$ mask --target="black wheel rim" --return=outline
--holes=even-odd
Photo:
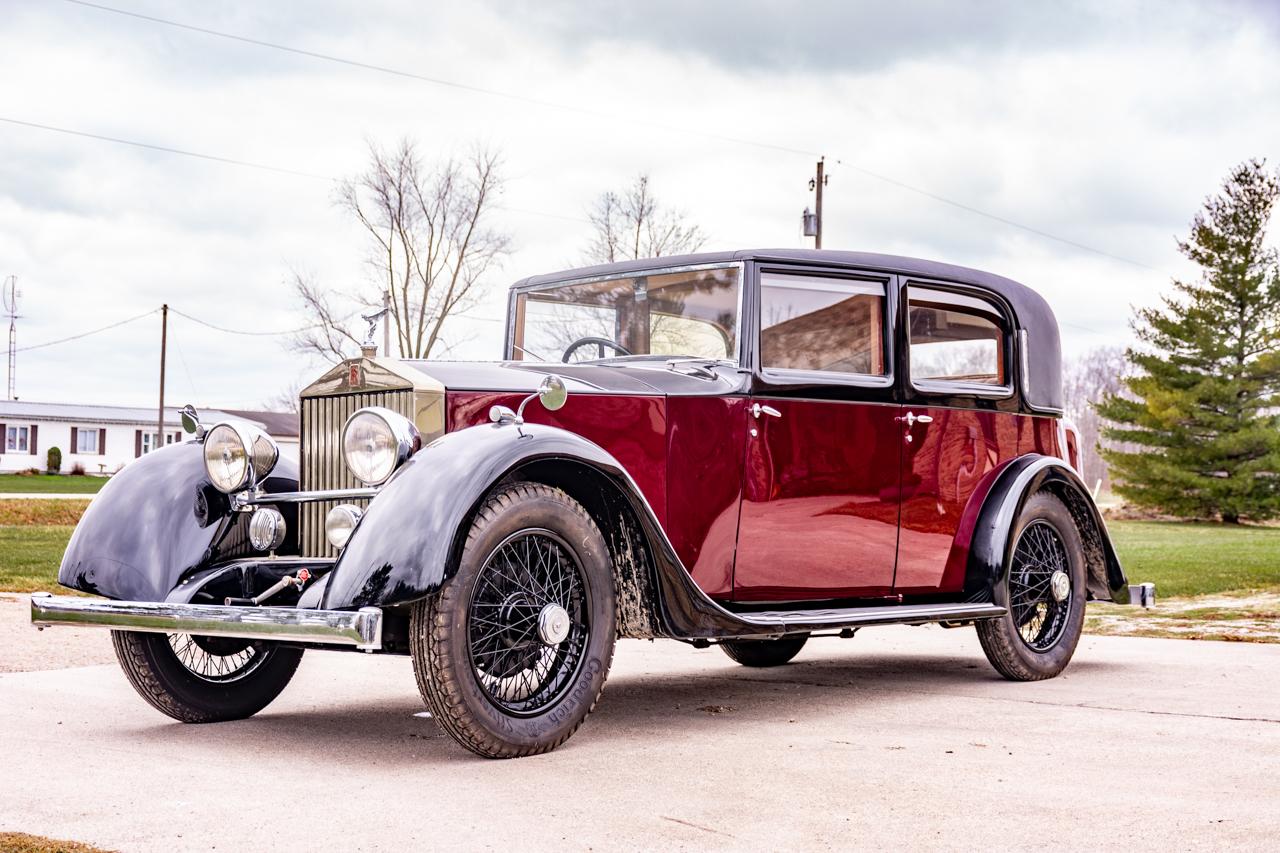
[[[1065,633],[1072,606],[1072,598],[1070,562],[1061,536],[1053,525],[1042,519],[1037,519],[1023,529],[1016,545],[1009,577],[1009,593],[1010,611],[1020,638],[1027,647],[1036,652],[1045,652],[1053,648]]]
[[[259,667],[268,656],[261,644],[252,641],[171,633],[167,638],[171,649],[180,664],[193,675],[202,680],[215,683],[231,682],[245,677]]]
[[[478,574],[472,592],[467,625],[469,652],[473,674],[489,701],[508,714],[521,717],[539,714],[560,701],[575,681],[585,655],[591,628],[585,575],[573,551],[557,534],[545,529],[527,529],[508,537],[493,550]],[[549,606],[559,606],[568,615],[568,631],[560,642],[549,642],[540,630],[539,620]]]

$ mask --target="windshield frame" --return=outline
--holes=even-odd
[[[515,351],[515,340],[517,309],[519,297],[524,294],[574,285],[646,276],[719,269],[733,269],[737,271],[737,291],[735,345],[736,351],[730,361],[740,368],[746,363],[746,336],[744,332],[744,313],[746,302],[747,278],[746,261],[730,261],[694,264],[659,265],[604,274],[573,276],[533,285],[514,286],[509,289],[503,358],[508,361],[523,361],[527,363],[540,363],[526,350],[524,359],[518,358]],[[572,364],[593,364],[610,362],[610,358],[579,361]],[[544,363],[560,364],[558,359]],[[683,356],[665,356],[664,358],[683,358]],[[544,352],[536,356],[546,356]]]

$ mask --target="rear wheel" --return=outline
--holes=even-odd
[[[991,665],[1006,678],[1020,682],[1056,677],[1069,663],[1082,633],[1086,597],[1085,560],[1078,528],[1066,506],[1052,494],[1041,492],[1031,496],[1018,519],[1015,543],[1007,578],[1008,611],[1003,617],[976,622],[980,643]]]
[[[302,650],[282,647],[267,642],[239,639],[172,634],[113,631],[112,638],[118,660],[132,686],[148,703],[170,717],[185,723],[208,723],[247,718],[261,710],[277,697],[291,679],[301,659]]]
[[[456,573],[434,597],[416,603],[412,611],[411,650],[418,687],[438,723],[461,745],[484,757],[507,758],[546,752],[560,745],[579,727],[598,701],[613,658],[615,635],[615,607],[611,559],[604,538],[584,508],[561,490],[539,484],[519,483],[499,490],[486,501],[473,523]]]
[[[807,633],[774,639],[760,640],[744,640],[722,641],[719,645],[726,655],[740,664],[751,667],[771,667],[786,664],[794,658],[805,644],[808,638]]]

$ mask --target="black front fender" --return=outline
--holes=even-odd
[[[1128,603],[1127,580],[1100,513],[1089,492],[1074,470],[1061,459],[1040,455],[1028,455],[1014,460],[1001,473],[986,497],[973,534],[967,567],[965,591],[970,599],[985,599],[1004,605],[1005,586],[1003,580],[1011,560],[1016,522],[1026,501],[1039,490],[1049,490],[1063,500],[1075,520],[1081,536],[1088,565],[1087,585],[1090,599]]]
[[[227,497],[213,488],[206,477],[201,445],[195,441],[163,447],[132,462],[112,478],[93,499],[74,532],[62,560],[58,581],[63,586],[120,600],[163,601],[186,574],[243,554],[245,546],[235,528],[244,515],[231,512]],[[264,485],[267,491],[289,491],[297,489],[297,470],[295,464],[282,458]],[[297,529],[287,517],[287,527]]]
[[[589,440],[560,428],[534,424],[524,426],[485,424],[445,434],[422,449],[399,470],[371,502],[331,573],[323,604],[328,609],[401,604],[432,595],[453,572],[472,517],[482,500],[505,475],[524,464],[545,459],[577,460],[617,476],[623,469],[613,456]]]

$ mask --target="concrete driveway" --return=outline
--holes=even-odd
[[[741,668],[714,649],[699,651],[677,643],[623,642],[599,710],[566,746],[550,755],[505,762],[479,760],[452,744],[422,712],[407,659],[309,652],[292,684],[274,705],[250,721],[204,726],[174,724],[138,699],[114,665],[0,674],[0,830],[20,830],[123,850],[712,849],[782,850],[893,847],[1027,849],[1095,846],[1156,849],[1274,848],[1280,817],[1280,646],[1103,637],[1086,638],[1065,677],[1037,684],[1004,683],[985,663],[972,630],[897,627],[865,630],[852,640],[813,640],[793,665],[769,671]],[[46,631],[40,641],[58,643],[58,631]]]

